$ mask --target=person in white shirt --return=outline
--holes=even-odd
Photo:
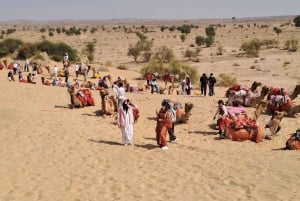
[[[76,78],[78,78],[79,70],[79,64],[77,62],[75,65],[75,70]]]
[[[119,82],[117,87],[116,89],[116,93],[118,94],[116,94],[118,102],[118,107],[120,107],[122,102],[123,102],[125,95],[125,88],[123,86],[123,82]]]
[[[57,77],[58,71],[58,67],[55,65],[53,69],[53,74],[56,79]]]

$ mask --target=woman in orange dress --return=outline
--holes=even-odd
[[[161,109],[160,110],[157,114],[156,134],[156,138],[158,146],[162,148],[163,150],[167,150],[168,149],[167,142],[167,135],[168,129],[172,127],[172,115],[169,108],[170,108],[170,106],[167,101],[163,101],[161,105]]]

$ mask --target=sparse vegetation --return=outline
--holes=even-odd
[[[296,27],[300,27],[300,16],[298,16],[294,18],[293,21],[294,22]]]
[[[247,55],[250,57],[259,57],[259,50],[262,44],[262,42],[258,39],[254,39],[249,42],[244,42],[241,46],[241,48],[245,53]]]
[[[292,52],[296,52],[298,48],[298,40],[296,39],[290,39],[286,41],[285,46],[287,50]]]
[[[223,86],[227,87],[231,86],[235,84],[237,84],[237,80],[236,77],[234,77],[228,74],[223,74],[223,73],[219,75],[218,84],[219,86]]]

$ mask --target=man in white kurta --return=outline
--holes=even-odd
[[[118,127],[121,128],[122,136],[122,142],[125,146],[128,145],[133,145],[133,128],[134,118],[132,109],[130,105],[129,106],[129,101],[128,99],[124,99],[123,103],[121,105],[118,109]]]

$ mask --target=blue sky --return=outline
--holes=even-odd
[[[0,21],[17,20],[34,20],[41,21],[67,19],[75,20],[100,19],[120,19],[127,18],[150,19],[190,19],[213,18],[229,18],[234,17],[238,18],[249,17],[279,16],[280,15],[300,15],[300,0],[205,0],[119,0],[0,0],[2,6],[0,14]]]

